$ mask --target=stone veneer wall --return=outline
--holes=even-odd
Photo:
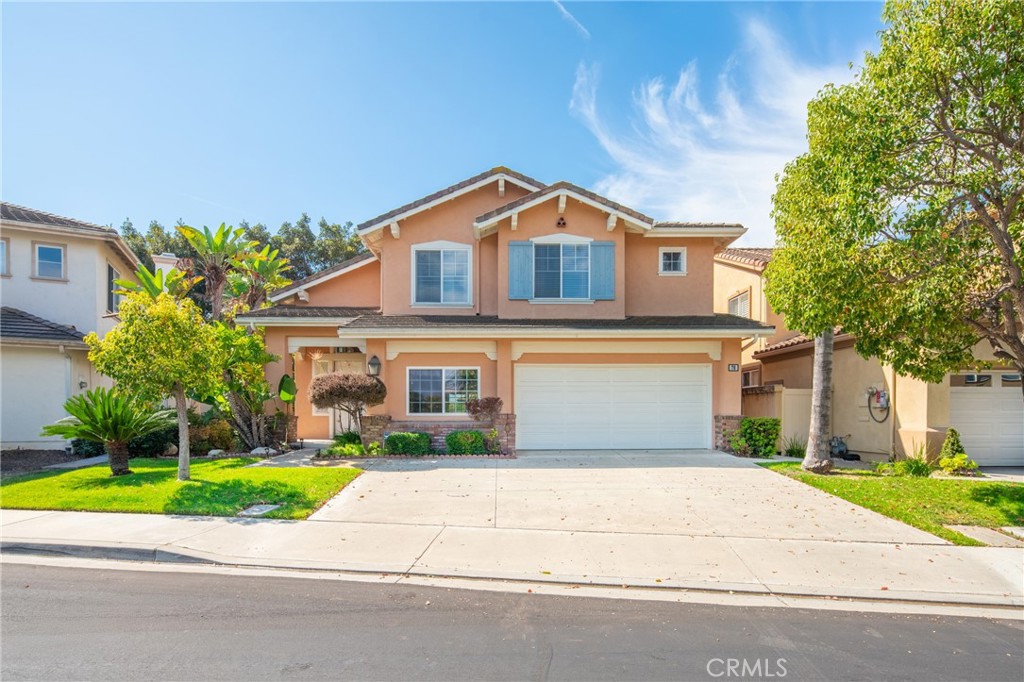
[[[729,440],[729,435],[739,428],[742,415],[714,415],[714,448],[724,451],[730,451]]]
[[[389,415],[364,415],[362,419],[362,438],[364,445],[374,442],[383,443],[387,434],[395,432],[425,432],[431,435],[432,445],[439,453],[445,450],[445,437],[454,430],[478,430],[487,433],[494,427],[498,432],[500,446],[503,454],[515,454],[516,445],[515,441],[516,419],[514,414],[500,414],[492,425],[474,421],[445,422],[423,421],[393,421]]]

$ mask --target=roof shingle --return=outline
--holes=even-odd
[[[0,202],[0,219],[39,225],[45,225],[100,233],[117,236],[117,232],[111,228],[98,225],[6,202]]]
[[[760,247],[740,247],[725,249],[716,255],[716,259],[724,260],[756,266],[762,268],[770,262],[773,254],[774,248]]]
[[[73,327],[59,324],[39,317],[13,307],[3,306],[0,310],[0,336],[7,338],[12,338],[42,340],[64,342],[82,342],[84,335]]]

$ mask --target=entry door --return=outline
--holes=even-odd
[[[517,449],[662,449],[707,448],[711,446],[712,421],[711,406],[711,366],[698,364],[672,365],[643,365],[607,364],[603,365],[517,365],[515,371],[515,410],[517,418]]]

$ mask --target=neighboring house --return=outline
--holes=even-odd
[[[63,447],[63,439],[40,437],[40,427],[65,416],[62,405],[67,398],[102,383],[89,362],[83,336],[92,330],[102,335],[112,328],[119,298],[114,292],[113,279],[133,279],[139,261],[115,230],[3,202],[0,206],[0,300],[3,306],[0,321],[0,391],[2,395],[0,434],[1,447],[44,448]]]
[[[506,412],[496,424],[507,449],[709,448],[721,444],[721,432],[736,425],[740,412],[741,340],[773,333],[770,327],[742,317],[713,312],[713,256],[746,231],[740,225],[661,222],[567,182],[547,185],[501,166],[368,220],[357,228],[368,252],[279,290],[271,298],[275,306],[238,317],[237,322],[266,328],[267,349],[283,358],[266,369],[273,386],[284,373],[294,374],[300,391],[295,405],[300,438],[326,438],[347,426],[335,413],[312,409],[305,394],[313,376],[330,371],[364,372],[376,367],[389,392],[385,404],[371,409],[364,421],[364,438],[378,440],[388,431],[426,430],[438,441],[452,428],[481,428],[467,418],[465,402],[472,397],[499,396]]]
[[[934,385],[898,374],[874,358],[866,359],[855,353],[853,336],[839,332],[836,337],[833,364],[832,434],[848,436],[848,448],[868,459],[884,459],[892,453],[913,453],[917,446],[925,444],[936,454],[950,425],[958,429],[967,452],[982,465],[1024,465],[1024,411],[1020,375],[1010,370],[977,370],[966,368]],[[767,322],[776,328],[775,335],[752,343],[744,352],[743,414],[750,416],[781,416],[784,436],[807,440],[814,340],[787,329],[783,317],[773,312],[763,296],[764,270],[771,257],[771,249],[727,249],[715,256],[716,310],[727,311],[747,291],[751,305],[745,309],[753,320]],[[980,362],[994,359],[985,344],[979,344],[974,353]]]

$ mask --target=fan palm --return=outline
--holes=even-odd
[[[174,411],[166,409],[154,411],[139,399],[118,394],[111,390],[100,387],[68,399],[63,406],[69,416],[42,428],[42,436],[58,436],[68,439],[80,439],[102,443],[108,452],[112,475],[117,476],[131,473],[128,463],[128,441],[173,426],[176,422]]]

